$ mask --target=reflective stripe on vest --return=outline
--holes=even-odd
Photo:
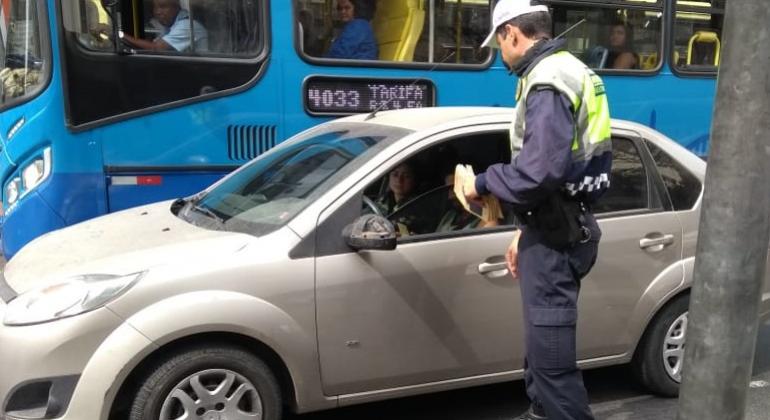
[[[536,86],[550,86],[566,96],[572,104],[575,127],[575,131],[571,146],[573,163],[584,163],[590,161],[593,157],[611,151],[611,137],[609,108],[603,81],[581,61],[566,51],[560,51],[542,59],[527,75],[519,79],[517,90],[517,104],[516,117],[511,129],[511,148],[514,155],[522,148],[525,130],[526,102],[529,92]],[[575,183],[567,183],[564,188],[571,196],[583,191],[587,192],[609,187],[609,174],[587,174],[582,181]]]

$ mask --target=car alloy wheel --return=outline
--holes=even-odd
[[[177,384],[165,399],[162,406],[159,420],[197,419],[206,420],[252,419],[257,420],[262,420],[262,404],[258,391],[250,381],[238,373],[224,369],[209,369],[192,374]]]
[[[134,392],[133,400],[128,415],[128,420],[279,420],[282,415],[281,389],[271,369],[265,362],[245,348],[223,343],[199,343],[178,348],[162,356],[158,356],[155,362],[142,368],[144,379],[139,379],[138,388]]]
[[[682,373],[682,369],[684,361],[684,352],[686,335],[688,320],[688,313],[684,313],[675,320],[667,331],[663,345],[662,354],[664,366],[668,375],[677,383],[681,383]]]

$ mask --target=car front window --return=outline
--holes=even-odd
[[[19,100],[34,95],[46,81],[44,70],[48,67],[45,62],[46,58],[41,37],[40,13],[37,0],[11,0],[2,2],[0,22],[0,107],[10,102]]]
[[[180,215],[189,220],[199,219],[202,215],[212,221],[205,226],[258,235],[264,235],[284,225],[308,205],[391,142],[408,134],[409,130],[372,124],[352,123],[330,123],[301,134],[286,144],[273,150],[240,169],[204,193],[201,198],[191,201]]]

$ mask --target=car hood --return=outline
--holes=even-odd
[[[34,288],[64,280],[69,277],[84,274],[108,274],[123,275],[137,272],[161,265],[197,261],[213,260],[244,248],[254,238],[246,234],[208,230],[193,225],[178,218],[170,212],[171,201],[135,208],[107,215],[41,236],[26,246],[10,260],[4,272],[6,282],[19,294]]]

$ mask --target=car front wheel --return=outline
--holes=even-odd
[[[178,420],[182,419],[217,420],[277,420],[281,418],[281,406],[280,389],[269,367],[253,354],[236,347],[221,346],[191,348],[174,354],[155,366],[143,382],[134,399],[129,416],[129,420]]]
[[[670,397],[677,397],[681,381],[688,319],[689,296],[685,295],[677,298],[667,304],[655,317],[647,329],[637,349],[633,362],[634,371],[642,384],[655,394]]]

